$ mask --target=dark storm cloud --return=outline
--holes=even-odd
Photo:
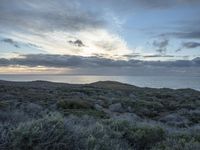
[[[0,58],[0,66],[9,66],[11,64],[10,60],[9,60],[5,58]]]
[[[153,41],[153,45],[156,49],[157,52],[162,53],[166,53],[167,49],[167,47],[169,44],[169,40],[167,39],[163,39],[165,40],[158,40],[160,41],[157,40]]]
[[[9,27],[13,30],[30,32],[43,31],[43,32],[48,31],[53,32],[51,31],[57,30],[61,31],[64,30],[75,31],[84,29],[89,28],[97,27],[101,27],[105,24],[104,20],[98,13],[85,10],[79,7],[78,1],[63,0],[34,0],[0,0],[0,18],[1,22],[0,27],[10,28]]]
[[[20,55],[23,56],[19,58],[5,59],[0,59],[0,65],[4,66],[11,65],[19,65],[33,67],[39,66],[54,67],[87,67],[106,66],[112,66],[112,67],[117,65],[119,66],[124,65],[121,61],[117,61],[117,64],[116,61],[108,59],[95,57],[85,57],[79,56],[61,55],[57,55],[39,54],[31,54],[29,55]]]
[[[21,57],[8,59],[2,58],[0,60],[0,66],[8,66],[12,65],[33,67],[42,66],[49,67],[76,68],[96,68],[107,67],[114,68],[127,67],[131,68],[138,67],[200,67],[200,58],[196,58],[192,60],[187,60],[167,61],[146,61],[136,60],[132,59],[127,61],[123,60],[115,60],[103,58],[95,57],[84,57],[78,56],[62,55],[58,55],[38,54],[31,54],[27,55],[21,55]]]

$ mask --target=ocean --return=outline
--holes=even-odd
[[[116,81],[133,85],[141,87],[162,88],[170,88],[174,89],[187,88],[195,89],[200,91],[200,76],[103,76],[83,75],[0,75],[0,80],[15,81],[29,81],[42,80],[55,82],[59,82],[77,84],[81,84],[90,83],[98,81]]]

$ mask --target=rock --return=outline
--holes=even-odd
[[[112,104],[109,106],[109,110],[113,112],[122,112],[120,113],[124,112],[124,110],[121,104],[122,103],[114,103],[116,104]]]
[[[130,98],[135,98],[133,99],[138,98],[132,93],[130,94],[129,95]]]
[[[104,101],[102,100],[97,100],[96,104],[97,103],[99,105],[103,106],[104,105]]]
[[[97,104],[94,105],[94,106],[96,110],[101,111],[103,108],[101,105]]]
[[[127,111],[131,113],[133,112],[133,109],[129,106],[128,105]]]

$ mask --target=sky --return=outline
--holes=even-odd
[[[119,75],[200,75],[200,70],[200,0],[117,0],[41,0],[0,0],[0,74],[64,74]]]

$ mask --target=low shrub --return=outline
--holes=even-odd
[[[200,136],[199,132],[200,130],[197,125],[197,127],[193,127],[188,130],[189,129],[183,130],[184,129],[174,132],[169,132],[169,133],[166,137],[166,139],[159,143],[154,147],[151,149],[156,150],[189,150],[199,150],[200,148]]]
[[[164,130],[160,127],[152,127],[147,125],[139,124],[131,124],[126,121],[108,121],[107,123],[113,130],[121,133],[123,139],[124,139],[136,150],[140,150],[149,149],[157,143],[160,142],[165,139],[166,134]]]
[[[125,133],[124,138],[126,138],[128,141],[135,149],[140,150],[149,149],[157,143],[165,139],[165,133],[163,129],[159,127],[139,126],[131,126],[127,132]]]
[[[26,114],[22,111],[18,110],[4,111],[0,110],[0,123],[5,123],[3,124],[8,123],[15,125],[19,124],[18,123],[30,120],[28,115]]]
[[[83,100],[62,100],[57,103],[58,108],[65,109],[92,109],[93,107],[91,104]]]
[[[10,146],[11,140],[11,131],[12,129],[10,124],[0,124],[0,149],[3,150],[9,150],[11,145]]]
[[[90,109],[65,109],[64,112],[65,115],[73,115],[81,117],[82,116],[87,115],[95,118],[99,118],[106,119],[110,117],[105,113],[106,112]]]
[[[164,107],[161,103],[154,101],[150,101],[139,99],[141,100],[133,101],[127,101],[123,102],[123,105],[127,106],[125,107],[130,107],[133,111],[133,112],[142,117],[151,118],[153,118],[159,116],[159,113],[157,112],[161,112]]]
[[[57,149],[66,148],[67,146],[61,141],[59,140],[63,137],[64,133],[64,125],[62,117],[58,114],[51,114],[41,119],[19,124],[17,128],[15,128],[12,132],[12,147],[16,149],[17,150],[33,150],[38,149],[36,150],[49,149]]]
[[[68,116],[70,117],[65,118],[58,113],[51,113],[39,119],[34,119],[31,121],[21,123],[15,127],[9,124],[9,128],[5,126],[0,128],[1,133],[0,136],[0,149],[5,150],[56,150],[117,150],[125,150],[123,149],[129,150],[131,149],[127,141],[121,138],[121,134],[113,130],[106,125],[99,121],[94,120],[87,117],[81,117],[83,118]]]
[[[0,101],[0,109],[5,109],[8,105],[8,103],[4,101]]]
[[[200,148],[200,143],[196,141],[193,139],[187,140],[183,138],[178,138],[170,137],[168,138],[164,141],[160,143],[151,149],[154,150],[199,150]]]

